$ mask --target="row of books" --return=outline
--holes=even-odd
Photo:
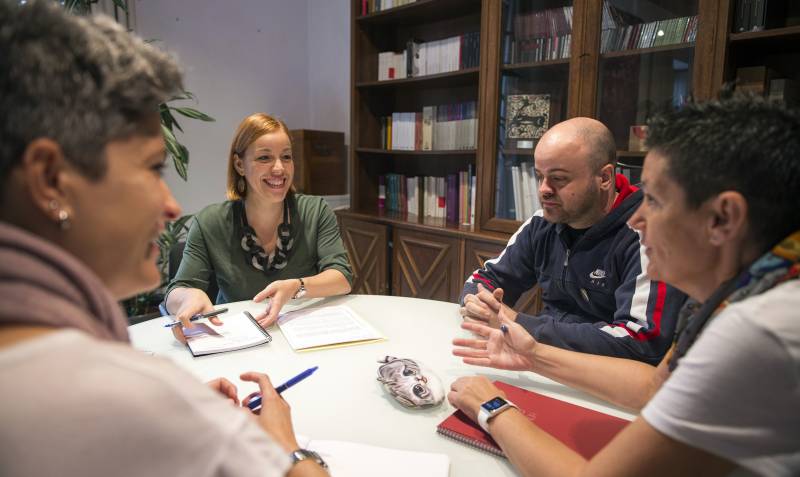
[[[476,179],[470,165],[469,170],[447,175],[446,177],[420,176],[408,177],[401,174],[389,174],[379,177],[378,204],[379,213],[386,211],[418,217],[426,217],[442,220],[447,223],[458,225],[470,226],[474,224]]]
[[[787,8],[787,0],[737,0],[733,18],[733,32],[760,31],[766,29],[784,26],[786,21],[785,16]]]
[[[460,103],[435,106],[424,106],[422,112],[393,112],[391,116],[381,117],[381,148],[389,150],[442,150],[475,149],[477,138],[477,103],[473,101]]]
[[[534,165],[532,161],[515,163],[505,158],[497,169],[497,187],[495,193],[495,213],[497,217],[520,221],[525,221],[541,208],[538,196],[538,184],[534,171]]]
[[[696,38],[698,23],[697,15],[688,17],[681,17],[623,26],[616,28],[603,30],[601,34],[601,53],[653,47],[683,43],[693,43]]]
[[[572,25],[572,6],[556,8],[520,14],[513,17],[513,33],[509,31],[504,32],[504,63],[517,63],[569,58],[570,52]]]
[[[361,15],[365,15],[405,5],[416,2],[416,0],[361,0]]]
[[[471,32],[460,35],[433,41],[424,42],[417,40],[411,40],[407,42],[406,49],[400,52],[390,51],[378,53],[378,80],[380,81],[437,74],[479,67],[480,32]]]

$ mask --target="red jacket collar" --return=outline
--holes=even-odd
[[[631,185],[627,178],[622,174],[617,173],[616,176],[616,189],[618,194],[613,205],[611,210],[615,209],[618,205],[622,203],[626,198],[634,193],[638,190],[638,187]]]

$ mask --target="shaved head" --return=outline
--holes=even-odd
[[[558,145],[559,147],[573,150],[588,161],[590,166],[593,171],[601,168],[607,164],[616,165],[616,145],[611,131],[602,123],[594,119],[585,117],[577,117],[559,123],[550,128],[543,136],[537,146],[548,147]]]

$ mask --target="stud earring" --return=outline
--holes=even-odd
[[[69,218],[69,215],[67,211],[61,208],[58,213],[58,224],[62,231],[68,230],[71,226],[71,222]]]

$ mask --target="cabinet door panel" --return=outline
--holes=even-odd
[[[395,228],[392,279],[392,291],[394,295],[454,302],[458,299],[461,288],[460,269],[459,263],[461,239],[436,235]]]
[[[491,242],[486,242],[467,240],[465,243],[465,255],[464,280],[477,269],[483,267],[484,261],[497,257],[505,246]],[[538,314],[542,308],[540,287],[536,286],[523,294],[517,301],[513,308],[517,311],[528,314]]]
[[[353,219],[341,218],[340,221],[343,240],[348,253],[354,273],[354,281],[351,293],[358,294],[376,294],[383,295],[388,293],[387,258],[387,226]]]

